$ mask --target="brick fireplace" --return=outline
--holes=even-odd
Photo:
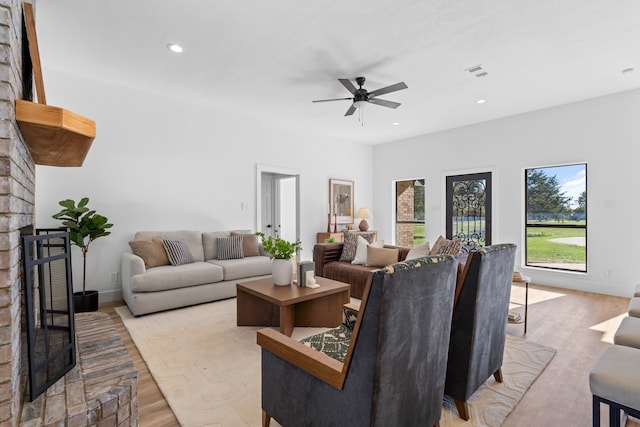
[[[31,402],[26,402],[29,373],[26,350],[26,307],[23,286],[22,244],[21,233],[32,234],[35,227],[34,209],[35,195],[35,163],[16,122],[16,99],[31,100],[32,72],[26,34],[23,28],[23,0],[0,0],[0,427],[55,425],[83,426],[100,425],[137,426],[137,372],[109,316],[104,313],[82,313],[76,317],[75,326],[78,345],[78,362],[75,367]]]
[[[15,120],[15,99],[23,97],[22,72],[23,66],[22,19],[22,0],[0,0],[0,427],[17,425],[26,383],[27,369],[20,369],[24,364],[21,353],[23,342],[21,335],[21,315],[23,302],[21,292],[20,229],[34,224],[35,165],[27,147],[23,141]]]

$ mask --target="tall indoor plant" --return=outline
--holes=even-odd
[[[272,273],[274,284],[279,285],[290,285],[292,280],[293,267],[291,264],[291,259],[295,253],[302,249],[300,241],[290,242],[277,236],[276,237],[270,236],[267,239],[262,231],[255,234],[261,238],[263,247],[266,253],[268,253],[273,260]]]
[[[88,250],[91,243],[98,238],[109,235],[111,231],[106,231],[114,225],[109,223],[107,217],[97,214],[95,210],[90,210],[87,206],[90,198],[84,197],[76,204],[75,200],[67,199],[59,202],[63,209],[51,217],[61,221],[63,226],[68,230],[71,244],[77,246],[82,250],[83,258],[83,267],[82,288],[82,292],[74,292],[74,304],[76,312],[91,311],[96,311],[98,308],[98,291],[92,290],[86,291],[86,263]]]

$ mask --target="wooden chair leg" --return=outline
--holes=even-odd
[[[454,399],[455,404],[459,415],[463,420],[468,421],[469,419],[469,415],[468,406],[466,402],[461,401],[457,399]]]
[[[262,427],[269,427],[271,418],[266,411],[263,410],[262,413]]]
[[[498,370],[494,372],[493,376],[497,382],[502,383],[503,381],[503,377],[502,373],[501,368],[498,368]]]

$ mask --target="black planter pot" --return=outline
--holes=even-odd
[[[84,292],[74,292],[73,297],[74,304],[74,308],[76,313],[83,312],[92,312],[98,310],[98,299],[99,295],[98,291],[92,290]]]

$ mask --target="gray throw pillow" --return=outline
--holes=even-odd
[[[218,260],[240,259],[244,258],[243,249],[243,235],[239,234],[240,235],[233,235],[229,237],[219,238],[217,239],[218,253]]]
[[[186,242],[182,239],[163,239],[162,242],[168,257],[171,265],[176,266],[195,262]]]

